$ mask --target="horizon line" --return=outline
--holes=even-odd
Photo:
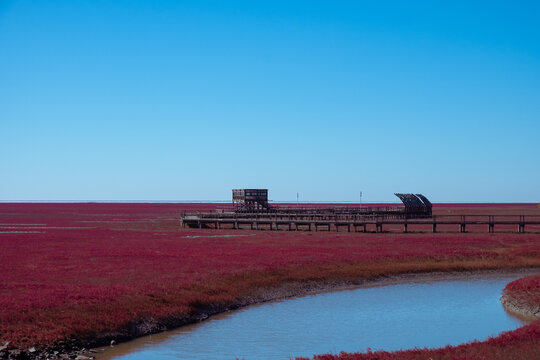
[[[224,203],[232,203],[232,200],[0,200],[0,203]],[[301,204],[315,204],[332,203],[355,204],[363,205],[361,204],[402,204],[402,202],[396,201],[386,201],[382,200],[378,201],[364,201],[360,202],[356,201],[307,201],[285,200],[269,200],[270,203]],[[540,201],[515,202],[509,201],[490,201],[486,202],[470,201],[439,201],[431,203],[438,204],[518,204],[540,204]]]

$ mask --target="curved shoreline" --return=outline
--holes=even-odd
[[[540,319],[540,306],[533,306],[524,303],[518,299],[508,294],[504,293],[501,298],[501,302],[506,311],[507,311],[518,317],[521,317],[525,319],[529,319],[533,320]]]
[[[169,329],[136,335],[132,338],[122,342],[118,347],[123,347],[132,342],[140,341],[145,336],[158,333],[163,334],[173,331],[182,326],[198,323],[212,316],[267,302],[305,296],[325,292],[330,292],[358,288],[364,288],[412,283],[423,283],[443,281],[477,280],[486,279],[521,277],[540,273],[540,268],[518,268],[514,269],[465,271],[409,273],[396,274],[367,279],[358,279],[354,281],[333,281],[289,282],[273,288],[257,290],[250,295],[244,297],[231,306],[220,309],[216,308],[212,311],[202,312],[196,315],[193,321]],[[107,345],[91,349],[91,353],[85,352],[80,353],[89,356],[96,356],[96,359],[109,359],[113,356],[118,356],[117,351],[112,356]],[[150,323],[143,321],[140,325],[147,330]]]
[[[528,320],[535,320],[540,319],[540,303],[536,303],[529,297],[535,297],[540,289],[538,289],[537,284],[531,286],[526,286],[527,282],[533,280],[534,276],[531,277],[527,276],[516,280],[508,284],[503,291],[501,301],[506,311],[507,311],[518,317],[521,317]],[[521,286],[519,290],[514,289],[513,286]]]

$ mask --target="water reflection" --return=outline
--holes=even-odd
[[[186,327],[169,333],[151,336],[118,346],[98,358],[133,359],[287,359],[291,357],[343,351],[353,352],[371,349],[397,350],[418,347],[439,347],[447,345],[455,345],[475,339],[482,340],[492,335],[521,326],[523,322],[507,314],[500,303],[499,299],[503,288],[512,278],[459,281],[449,281],[415,284],[407,284],[346,290],[320,294],[263,304],[212,318],[202,323]]]

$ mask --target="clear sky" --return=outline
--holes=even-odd
[[[421,192],[435,202],[540,202],[540,7],[536,1],[261,1],[253,0],[239,1],[20,1],[0,0],[0,200],[230,200],[232,188],[269,188],[271,200],[295,200],[298,191],[301,201],[356,201],[361,190],[365,201],[394,201],[393,192]]]

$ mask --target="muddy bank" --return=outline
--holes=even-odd
[[[532,319],[540,319],[540,305],[534,305],[528,304],[506,293],[502,294],[501,301],[505,309],[509,312],[523,318]]]
[[[87,350],[98,346],[108,348],[111,343],[117,343],[199,322],[211,316],[243,307],[263,302],[330,291],[352,288],[382,286],[407,283],[418,283],[439,281],[485,279],[507,277],[520,277],[540,273],[540,268],[530,268],[526,269],[465,271],[459,272],[441,272],[409,273],[376,277],[367,279],[359,279],[352,281],[326,281],[288,282],[276,287],[264,289],[258,289],[232,303],[224,304],[202,305],[191,315],[173,316],[158,320],[150,318],[138,319],[127,327],[119,331],[103,333],[96,337],[80,340],[73,339],[47,348],[18,350],[6,348],[0,351],[0,358],[7,359],[43,359],[50,358],[77,359],[99,358],[104,349],[97,349]]]
[[[265,289],[258,289],[249,295],[244,297],[236,304],[232,307],[223,311],[233,310],[238,308],[268,301],[290,298],[298,296],[310,295],[316,293],[342,290],[352,288],[382,286],[394,285],[408,283],[422,283],[436,281],[469,280],[480,279],[509,278],[526,276],[540,273],[540,268],[519,268],[517,269],[504,269],[465,271],[439,272],[406,273],[400,274],[384,275],[372,278],[359,279],[352,281],[337,281],[333,280],[323,281],[293,282],[289,282],[276,287]]]
[[[523,282],[531,278],[521,278],[511,283],[503,290],[503,294],[501,300],[505,310],[519,317],[522,317],[526,319],[533,320],[540,319],[540,303],[536,303],[530,299],[535,297],[539,290],[534,283],[531,288],[524,287],[518,291],[512,289],[509,285],[523,284]]]

